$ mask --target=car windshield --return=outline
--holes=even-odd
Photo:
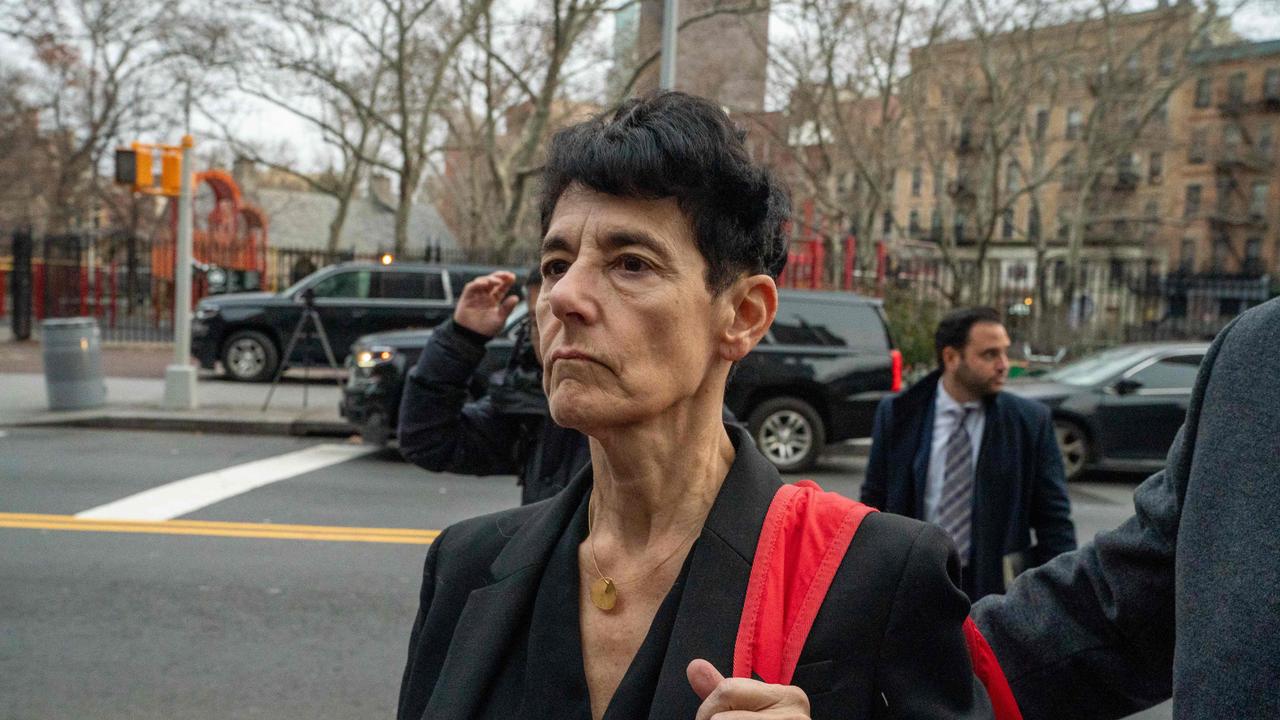
[[[319,273],[328,269],[328,267],[325,267],[308,274],[291,285],[279,294],[289,297],[293,296],[305,286],[309,284]]]
[[[1099,384],[1121,373],[1149,354],[1148,350],[1143,348],[1119,347],[1088,356],[1047,373],[1042,377],[1047,380],[1077,386],[1091,386]]]
[[[509,332],[522,320],[528,315],[528,307],[527,302],[521,301],[512,311],[508,317],[502,333],[505,334]]]

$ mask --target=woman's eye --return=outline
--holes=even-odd
[[[648,268],[648,264],[643,260],[634,256],[626,256],[621,259],[620,265],[625,271],[634,273],[643,271]]]

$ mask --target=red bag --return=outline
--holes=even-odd
[[[769,683],[789,685],[805,642],[835,574],[862,520],[875,509],[834,493],[826,492],[809,479],[779,488],[767,512],[756,551],[735,646],[733,677],[757,678]],[[967,617],[963,629],[974,670],[988,692],[998,720],[1021,720],[1021,715],[1005,677],[993,653],[973,621]]]

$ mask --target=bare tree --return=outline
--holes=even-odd
[[[164,33],[176,23],[180,12],[175,4],[133,0],[20,0],[0,5],[0,31],[26,48],[33,62],[31,104],[38,113],[40,135],[45,141],[50,178],[45,226],[50,231],[64,231],[90,223],[94,198],[104,198],[108,191],[99,174],[106,155],[115,144],[156,125],[157,113],[173,107],[173,91],[165,67],[174,54],[164,41]]]

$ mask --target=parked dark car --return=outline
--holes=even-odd
[[[1121,345],[1077,360],[1040,376],[1014,379],[1007,386],[1008,391],[1044,402],[1052,409],[1055,429],[1068,479],[1078,478],[1087,468],[1149,472],[1161,468],[1177,431],[1184,420],[1198,368],[1209,346],[1205,343],[1158,343]]]
[[[485,266],[449,266],[420,263],[342,263],[317,270],[280,293],[232,293],[207,297],[198,304],[192,326],[192,353],[203,367],[212,369],[220,362],[228,378],[246,381],[269,381],[275,374],[286,346],[305,311],[304,293],[313,291],[315,307],[338,363],[343,362],[352,343],[359,337],[369,333],[414,327],[432,327],[452,315],[456,295],[468,280],[500,268]],[[316,333],[303,334],[285,364],[328,364]]]
[[[876,404],[886,394],[901,388],[902,357],[894,348],[879,301],[847,293],[782,291],[777,319],[761,345],[736,366],[726,390],[726,405],[740,419],[745,420],[762,452],[782,471],[793,472],[810,468],[826,444],[870,435]],[[360,338],[352,349],[349,374],[340,411],[369,442],[383,443],[394,434],[405,375],[418,359],[431,331],[374,334]],[[491,374],[504,368],[511,351],[519,319],[515,312],[502,333],[488,344],[486,355],[474,381],[474,390],[481,393]]]

